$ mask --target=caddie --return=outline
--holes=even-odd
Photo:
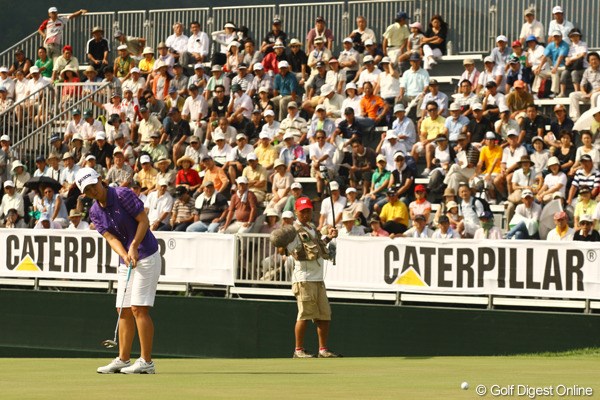
[[[336,228],[331,228],[326,236],[322,237],[312,222],[313,218],[313,204],[309,198],[301,197],[295,203],[297,219],[292,226],[285,226],[274,231],[271,235],[272,244],[283,253],[290,255],[293,259],[292,290],[297,300],[298,310],[297,321],[295,327],[295,338],[296,344],[293,358],[312,358],[316,356],[305,351],[304,347],[304,338],[309,319],[317,324],[317,330],[319,345],[318,358],[341,357],[327,348],[327,342],[330,328],[331,310],[326,294],[326,289],[324,283],[324,261],[331,258],[327,244],[338,235]]]

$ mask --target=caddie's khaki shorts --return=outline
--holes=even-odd
[[[295,282],[292,286],[292,290],[297,300],[298,310],[297,320],[331,320],[331,308],[326,293],[324,282]]]

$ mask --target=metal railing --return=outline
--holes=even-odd
[[[432,14],[441,14],[450,26],[449,39],[453,44],[456,53],[488,53],[494,45],[496,35],[505,34],[511,40],[516,39],[524,22],[523,13],[525,8],[533,6],[537,9],[537,19],[543,22],[547,32],[552,15],[553,2],[542,0],[425,0],[374,1],[359,0],[350,1],[242,6],[128,11],[88,13],[66,24],[63,43],[73,45],[74,54],[81,63],[86,63],[85,45],[90,38],[92,27],[98,25],[104,28],[106,37],[110,44],[113,60],[115,53],[115,43],[112,36],[115,29],[121,29],[128,35],[146,37],[148,45],[155,46],[172,34],[172,24],[177,21],[184,23],[185,33],[189,35],[189,22],[198,20],[206,33],[221,29],[226,21],[231,20],[238,25],[248,27],[252,37],[259,43],[270,28],[270,20],[277,14],[282,20],[282,27],[290,39],[295,37],[304,42],[307,32],[313,28],[317,16],[323,16],[334,35],[335,51],[339,51],[341,42],[355,27],[356,16],[362,15],[366,17],[369,28],[373,29],[379,42],[387,26],[392,23],[396,12],[401,10],[407,12],[413,21],[419,21],[426,27]],[[592,50],[600,48],[600,22],[597,17],[600,12],[600,2],[596,0],[564,0],[560,2],[565,12],[565,17],[582,30],[584,40]],[[41,44],[41,37],[35,32],[0,53],[0,65],[10,65],[14,59],[14,49],[22,48],[28,57],[35,59],[37,47]]]
[[[14,60],[14,52],[18,49],[23,50],[26,55],[34,60],[37,58],[37,50],[41,44],[42,40],[38,32],[36,31],[23,39],[0,53],[0,66],[5,66],[9,67]]]
[[[267,284],[274,285],[291,283],[290,274],[290,270],[285,261],[285,257],[277,253],[276,249],[270,242],[269,235],[263,234],[244,234],[238,236],[238,257],[236,267],[236,279],[243,283],[258,284]]]
[[[54,87],[50,86],[44,89],[44,101],[35,101],[31,109],[25,109],[29,123],[25,125],[13,125],[9,130],[13,148],[17,153],[20,160],[25,164],[31,164],[35,157],[40,154],[47,155],[49,147],[49,140],[53,133],[63,133],[71,119],[71,112],[75,107],[81,110],[94,109],[93,101],[104,103],[108,102],[108,83],[101,84],[79,83],[57,83]],[[11,118],[2,114],[3,118]]]

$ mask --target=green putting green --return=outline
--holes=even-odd
[[[491,390],[510,391],[510,385],[515,385],[511,398],[532,398],[517,395],[517,391],[552,387],[552,391],[569,390],[580,392],[578,396],[563,396],[563,398],[594,398],[600,394],[600,384],[598,380],[598,351],[592,350],[559,354],[504,357],[369,358],[309,359],[155,359],[158,374],[137,376],[125,375],[100,375],[95,372],[97,367],[108,363],[110,359],[0,359],[0,399],[9,399],[84,399],[88,400],[117,398],[136,399],[305,399],[309,398],[328,399],[471,399],[480,398],[475,392],[477,385],[485,385],[487,393],[483,398],[492,398]],[[588,387],[592,388],[592,396],[583,396],[581,391]],[[460,387],[462,382],[468,382],[470,388],[463,391]]]

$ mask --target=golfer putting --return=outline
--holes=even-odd
[[[160,273],[160,260],[157,240],[150,231],[148,218],[141,201],[131,189],[122,187],[111,188],[104,185],[96,171],[90,168],[82,168],[76,173],[75,181],[81,192],[95,201],[90,210],[90,219],[94,224],[96,229],[106,240],[114,251],[119,255],[118,284],[116,303],[118,318],[115,340],[107,340],[102,343],[106,347],[112,347],[118,343],[120,355],[107,365],[97,369],[97,373],[154,374],[155,368],[152,358],[154,327],[149,311],[154,304],[157,285]],[[130,355],[136,327],[140,341],[141,355],[134,363],[130,363]]]

